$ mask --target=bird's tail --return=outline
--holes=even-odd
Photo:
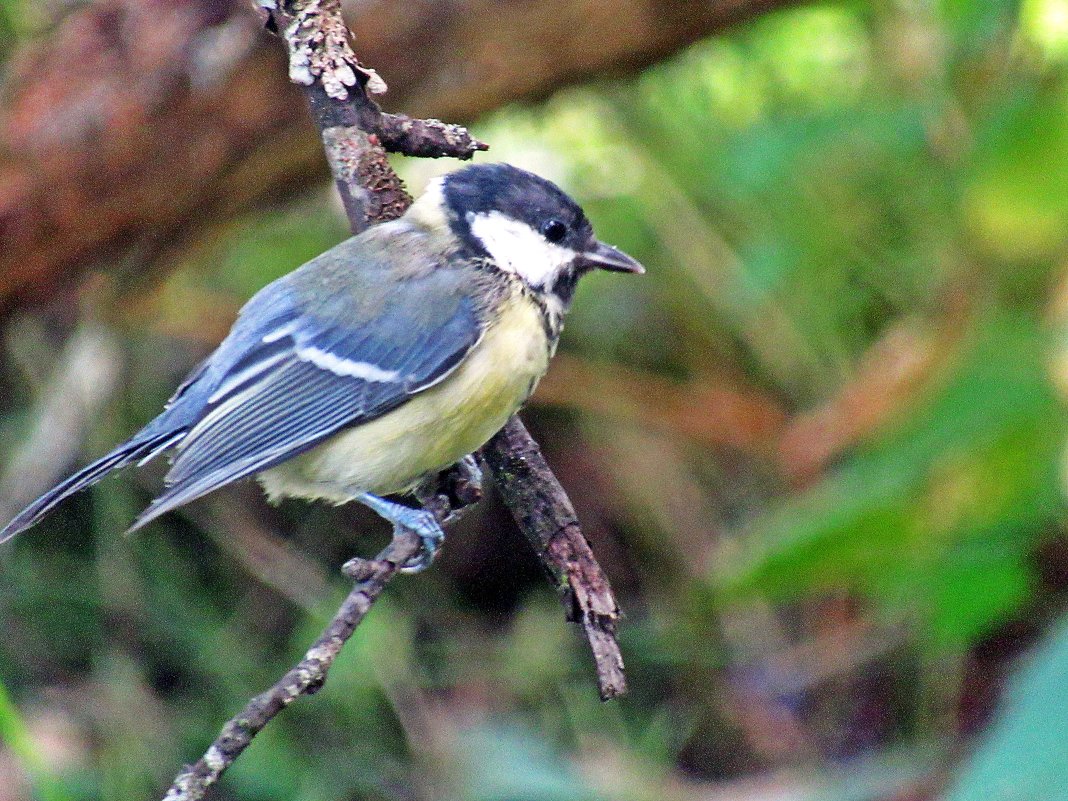
[[[45,493],[21,512],[0,531],[0,545],[38,522],[69,496],[96,483],[111,472],[140,460],[147,460],[166,449],[178,439],[184,431],[174,431],[153,435],[146,430],[79,471]]]

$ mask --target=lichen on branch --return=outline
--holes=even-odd
[[[340,0],[258,0],[259,7],[267,13],[280,11],[290,18],[288,25],[280,33],[287,44],[289,56],[289,78],[295,83],[311,87],[318,79],[330,98],[345,100],[349,97],[349,91],[361,77],[367,91],[373,94],[383,94],[387,89],[385,82],[374,70],[361,65],[351,47],[349,30],[342,17]]]

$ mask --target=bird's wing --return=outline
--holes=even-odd
[[[388,296],[370,286],[367,292],[332,294],[323,286],[321,296],[305,287],[306,302],[292,286],[280,281],[268,297],[253,301],[269,308],[267,314],[242,315],[254,323],[235,327],[232,344],[220,347],[220,361],[210,373],[210,390],[197,421],[180,442],[167,479],[167,490],[136,520],[134,528],[219,487],[271,467],[312,448],[341,429],[373,419],[399,406],[412,396],[442,380],[457,367],[481,336],[481,324],[474,297],[464,293],[453,270],[439,270],[408,278]]]

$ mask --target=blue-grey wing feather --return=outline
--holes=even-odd
[[[248,332],[235,325],[234,343],[226,342],[197,385],[185,389],[185,396],[198,395],[201,406],[197,420],[180,443],[167,480],[167,489],[137,521],[135,527],[214,489],[269,468],[306,451],[345,428],[377,418],[448,375],[478,341],[482,328],[476,299],[464,292],[459,277],[442,270],[409,280],[415,283],[384,304],[375,318],[359,324],[315,308],[301,308],[301,298],[284,284],[274,290],[276,296],[256,301],[269,307],[270,314],[254,313],[248,316],[257,322]],[[357,375],[342,373],[350,367]]]
[[[400,221],[375,227],[343,243],[260,291],[243,309],[227,339],[179,386],[162,413],[131,439],[48,491],[0,530],[0,542],[34,524],[66,498],[123,467],[177,449],[165,492],[139,519],[135,526],[223,485],[272,466],[310,448],[343,428],[376,418],[450,374],[481,336],[483,308],[478,289],[469,285],[473,273],[446,267],[447,259],[432,257],[436,246],[418,229]],[[344,375],[314,363],[316,351],[326,359],[361,363],[360,375]]]

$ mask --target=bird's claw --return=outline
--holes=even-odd
[[[407,574],[418,573],[430,567],[437,555],[445,538],[444,532],[433,515],[428,512],[420,510],[412,510],[412,515],[403,527],[416,533],[421,541],[420,551],[400,566],[398,571]]]
[[[421,540],[421,547],[418,553],[399,566],[399,571],[405,573],[415,573],[424,570],[431,565],[445,538],[444,530],[433,513],[424,509],[412,508],[369,493],[361,493],[355,499],[366,505],[383,517],[393,523],[395,539],[403,530],[414,532]]]

